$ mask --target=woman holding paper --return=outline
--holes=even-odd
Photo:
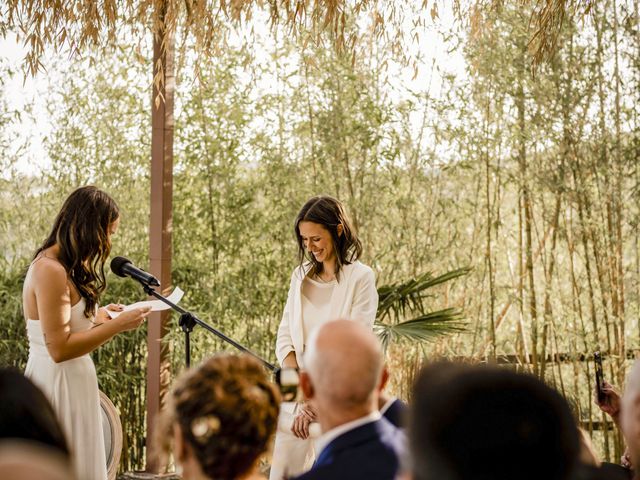
[[[276,355],[282,367],[296,368],[300,366],[307,338],[312,330],[328,321],[343,318],[361,322],[371,329],[377,312],[378,297],[373,270],[358,260],[362,252],[362,245],[341,202],[329,196],[316,196],[307,201],[295,219],[295,228],[300,264],[292,273],[288,296],[276,341]],[[293,405],[283,404],[275,443],[270,476],[270,480],[282,480],[284,475],[296,475],[311,467],[315,455],[310,437],[310,427],[315,418],[312,406],[303,403]]]
[[[94,365],[89,354],[119,333],[139,327],[150,309],[137,309],[121,313],[117,318],[110,319],[106,309],[121,311],[122,305],[109,305],[105,308],[98,308],[99,299],[106,286],[104,266],[111,249],[111,236],[116,232],[119,222],[119,210],[114,200],[104,192],[92,186],[78,188],[67,198],[55,220],[50,235],[37,250],[25,278],[23,290],[23,306],[29,342],[29,356],[25,373],[44,393],[52,404],[69,442],[77,478],[85,480],[106,480],[107,475],[97,379]]]

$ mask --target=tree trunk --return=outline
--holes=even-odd
[[[150,237],[150,272],[158,278],[162,286],[161,293],[168,294],[171,288],[172,224],[173,169],[174,97],[175,86],[174,67],[174,36],[163,44],[161,34],[154,37],[153,73],[154,81],[152,100],[152,135]],[[170,310],[153,312],[149,315],[147,344],[148,352],[147,383],[147,437],[146,472],[158,473],[160,467],[149,451],[157,422],[158,415],[165,402],[170,380],[170,362],[168,348],[168,343],[162,341],[166,333]],[[160,20],[164,26],[168,6],[164,1],[161,5]],[[163,78],[157,81],[158,66],[163,66]]]

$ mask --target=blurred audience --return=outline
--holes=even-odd
[[[171,390],[168,409],[164,412],[162,426],[158,429],[163,453],[173,450],[174,461],[181,467],[183,480],[216,479],[236,480],[265,479],[258,471],[260,458],[264,454],[275,431],[279,409],[280,395],[276,386],[269,381],[262,365],[250,356],[221,354],[210,358],[197,367],[186,371],[177,379]]]
[[[9,368],[0,368],[0,439],[22,439],[45,445],[57,450],[66,458],[70,459],[70,451],[62,429],[51,405],[40,389],[19,371]]]
[[[388,395],[381,391],[378,402],[379,410],[382,416],[393,425],[398,428],[405,428],[406,424],[406,417],[408,414],[408,406],[401,400],[395,397]]]
[[[628,445],[627,435],[621,425],[622,398],[617,388],[605,381],[602,391],[602,397],[600,400],[596,391],[594,394],[594,399],[600,410],[609,415],[615,424],[621,431]],[[632,466],[632,462],[629,448],[627,447],[620,460],[620,465],[604,462],[601,467],[610,472],[620,473],[621,467],[625,469],[618,478],[622,478],[622,474],[627,478],[633,478]],[[633,411],[635,409],[630,404],[630,410]],[[629,379],[633,374],[633,370],[631,371]],[[633,391],[629,391],[628,394],[631,395]]]
[[[571,478],[579,461],[579,445],[578,430],[566,401],[557,392],[534,377],[502,368],[483,366],[467,366],[451,364],[435,364],[424,369],[419,375],[415,384],[409,424],[411,459],[414,480],[529,480],[562,480]]]
[[[318,457],[311,470],[296,478],[303,480],[359,480],[394,480],[399,468],[399,457],[405,447],[405,435],[381,416],[378,406],[378,396],[385,377],[380,343],[372,332],[357,322],[345,320],[327,322],[311,334],[303,359],[304,363],[300,379],[302,391],[315,412],[323,434],[316,442]]]
[[[640,465],[640,361],[636,360],[628,376],[624,393],[618,407],[618,422],[626,442],[627,448],[627,453],[630,459],[630,463],[635,466]],[[619,397],[616,393],[607,395],[607,402],[614,405]]]
[[[0,444],[0,479],[15,480],[71,480],[75,479],[69,458],[58,448],[44,443],[22,440],[3,440]]]

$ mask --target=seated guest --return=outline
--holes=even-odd
[[[19,439],[0,441],[0,479],[23,480],[74,480],[75,477],[68,457],[59,449],[44,443]]]
[[[22,439],[47,446],[59,452],[70,461],[70,451],[62,429],[51,405],[40,389],[19,371],[8,368],[0,368],[0,439]]]
[[[412,467],[414,480],[541,480],[562,480],[571,478],[578,462],[579,448],[578,430],[566,401],[554,390],[533,376],[517,373],[503,368],[441,364],[435,364],[424,369],[419,375],[415,384],[409,424],[409,437]]]
[[[279,411],[280,395],[276,386],[269,381],[262,365],[250,356],[221,354],[208,359],[196,368],[188,370],[178,378],[171,390],[168,409],[163,415],[163,423],[159,429],[162,449],[165,453],[169,450],[167,439],[173,439],[173,457],[182,468],[182,479],[187,480],[214,479],[239,480],[250,480],[265,479],[256,472],[261,455],[266,451],[275,430]]]
[[[580,444],[579,467],[572,480],[631,480],[631,470],[620,465],[601,461],[593,446],[591,438],[588,432],[582,428],[579,428]],[[573,399],[567,399],[574,415],[574,419],[579,425],[581,416],[577,402]],[[620,403],[614,388],[610,385],[606,384],[607,395],[612,394],[616,395],[615,403]],[[614,404],[610,404],[604,398],[602,402],[598,402],[596,394],[596,402],[605,406],[605,410]]]
[[[401,400],[395,397],[389,396],[381,392],[379,399],[379,410],[382,416],[393,425],[398,428],[404,428],[406,425],[406,417],[408,408],[406,404]]]
[[[303,359],[305,369],[301,372],[300,387],[315,412],[323,435],[316,442],[318,457],[311,470],[299,476],[298,480],[359,480],[393,480],[398,472],[399,458],[404,448],[405,440],[404,434],[382,417],[378,409],[378,396],[382,381],[383,367],[381,346],[373,333],[358,322],[344,320],[327,322],[311,334]]]
[[[632,476],[630,470],[619,465],[600,461],[593,446],[588,432],[579,427],[580,445],[579,464],[572,480],[631,480]]]
[[[386,394],[384,390],[389,380],[390,376],[386,366],[382,370],[382,375],[378,398],[378,408],[382,416],[393,425],[398,428],[404,428],[406,425],[406,417],[408,414],[408,407],[406,403],[395,397]]]
[[[595,401],[601,411],[602,411],[610,416],[616,426],[621,429],[620,421],[621,401],[621,396],[616,387],[613,386],[605,381],[602,393],[602,398],[599,398],[597,391],[594,394]],[[621,458],[621,466],[627,470],[627,476],[631,475],[632,465],[628,449],[627,447]],[[608,469],[613,470],[618,469],[616,464],[610,464],[604,463],[603,466]]]
[[[627,449],[632,465],[636,466],[640,464],[640,361],[636,360],[628,376],[625,390],[620,403],[619,410],[619,424],[627,445]]]

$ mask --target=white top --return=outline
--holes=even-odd
[[[335,284],[331,297],[328,316],[329,320],[340,319],[350,319],[372,328],[375,320],[378,303],[378,295],[375,283],[375,275],[372,269],[358,261],[348,265],[344,265],[340,271],[338,280]],[[287,300],[278,332],[276,344],[276,355],[280,364],[291,351],[295,352],[298,364],[302,365],[302,355],[306,339],[303,322],[302,305],[302,285],[310,267],[309,263],[301,267],[296,268],[292,275]]]
[[[330,282],[322,282],[314,280],[307,276],[302,283],[302,311],[303,329],[304,339],[309,338],[310,333],[316,328],[325,323],[331,320],[331,299],[337,282],[334,280]]]
[[[362,426],[376,421],[380,419],[381,415],[379,411],[374,411],[368,415],[346,423],[338,426],[326,432],[316,440],[315,447],[317,454],[318,452],[317,458],[325,447],[335,439],[343,434]]]

